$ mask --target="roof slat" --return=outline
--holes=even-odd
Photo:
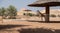
[[[39,6],[42,7],[40,6],[44,7],[48,5],[49,6],[60,6],[59,3],[60,5],[60,0],[37,0],[37,1],[33,3],[28,5],[29,6],[37,6],[37,7]]]

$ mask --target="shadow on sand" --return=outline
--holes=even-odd
[[[48,22],[44,21],[40,21],[30,20],[26,20],[30,22],[35,22],[46,23],[60,23],[60,21],[50,21]]]
[[[28,26],[30,25],[0,25],[0,30],[12,28],[17,27],[21,27]]]
[[[48,29],[41,28],[38,28],[34,29],[22,29],[21,31],[19,30],[20,33],[60,33],[60,30],[56,30]]]

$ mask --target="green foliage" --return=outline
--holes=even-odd
[[[49,16],[51,17],[55,17],[57,16],[53,14],[51,15]]]
[[[30,16],[34,16],[34,14],[30,13],[23,13],[23,15]]]
[[[32,13],[28,13],[29,16],[33,16],[33,14]]]
[[[3,16],[5,15],[5,11],[6,11],[4,7],[2,7],[0,12],[2,17]]]
[[[5,15],[6,10],[3,6],[1,9],[0,7],[0,17],[1,15],[4,19],[5,17],[6,13]]]
[[[11,5],[7,8],[3,8],[5,7],[0,8],[0,16],[2,16],[4,18],[8,16],[11,16],[9,18],[13,19],[17,18],[15,16],[17,15],[17,11],[15,7]]]
[[[13,17],[17,15],[17,11],[15,7],[11,5],[7,8],[8,12],[8,16],[10,16],[10,18],[14,18],[16,17]]]
[[[1,11],[2,9],[0,7],[0,17],[1,15]]]
[[[9,8],[6,9],[9,11],[9,16],[16,16],[17,15],[16,11],[17,12],[16,8],[14,6],[10,5]]]

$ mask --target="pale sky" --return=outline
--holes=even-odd
[[[39,7],[31,7],[27,6],[27,5],[32,3],[36,1],[37,0],[0,0],[0,7],[6,7],[6,8],[10,5],[12,5],[16,7],[18,11],[22,8],[24,8],[29,9],[34,11],[39,10],[43,10],[45,8]],[[60,7],[52,7],[54,8],[50,8],[53,9],[60,9]]]

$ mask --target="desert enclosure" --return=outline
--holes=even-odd
[[[3,22],[2,21],[0,21],[0,25],[1,27],[0,27],[0,33],[20,33],[20,31],[21,31],[21,33],[24,31],[24,28],[26,31],[25,31],[27,33],[27,30],[26,29],[28,29],[28,31],[32,30],[31,33],[32,33],[32,31],[35,31],[34,29],[39,28],[37,29],[37,32],[39,32],[39,30],[38,29],[40,29],[40,28],[44,28],[41,30],[44,31],[44,29],[49,29],[46,31],[50,30],[54,32],[55,30],[59,30],[60,29],[60,23],[40,23],[40,22],[31,22],[26,20],[35,20],[35,21],[37,20],[40,21],[40,18],[37,17],[34,19],[31,18],[31,19],[27,19],[27,18],[21,18],[21,19],[3,19]],[[29,29],[31,29],[29,30]],[[22,31],[21,31],[22,30]],[[2,32],[3,31],[3,32]]]

